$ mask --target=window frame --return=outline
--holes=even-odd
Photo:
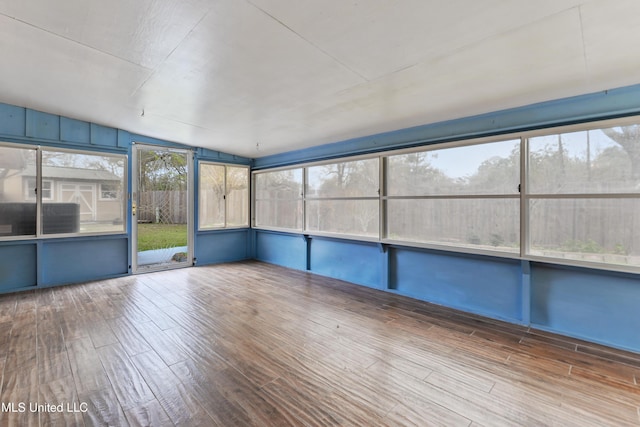
[[[251,227],[256,229],[280,232],[293,232],[302,234],[306,234],[304,228],[306,214],[305,209],[304,197],[306,182],[306,174],[303,166],[299,165],[289,166],[272,168],[260,170],[252,170],[251,173]],[[302,182],[301,183],[301,191],[299,197],[290,199],[280,199],[295,202],[301,202],[301,215],[300,228],[292,228],[271,226],[257,225],[257,200],[276,200],[274,199],[257,199],[257,187],[256,180],[258,175],[274,172],[286,171],[300,169],[301,169]]]
[[[535,254],[531,251],[531,228],[529,204],[531,200],[580,200],[613,199],[617,200],[632,199],[640,199],[640,192],[584,193],[544,193],[540,192],[532,193],[528,192],[529,173],[530,167],[529,160],[530,142],[532,138],[579,132],[593,131],[606,128],[634,125],[640,125],[640,114],[628,117],[598,120],[583,123],[553,127],[527,132],[522,132],[523,146],[521,154],[526,162],[521,167],[521,172],[523,176],[521,194],[522,198],[521,205],[521,211],[526,211],[526,230],[521,230],[523,234],[526,233],[526,245],[521,244],[521,259],[526,260],[540,262],[610,271],[616,271],[628,273],[640,273],[640,266],[618,264],[594,261],[590,261]]]
[[[521,214],[522,206],[522,192],[507,194],[444,194],[401,196],[388,196],[388,159],[393,156],[400,155],[436,151],[446,149],[457,148],[520,140],[520,188],[522,188],[522,138],[519,133],[504,135],[465,139],[436,143],[403,149],[386,151],[382,153],[384,158],[384,184],[382,188],[381,202],[384,206],[380,209],[384,211],[384,233],[379,241],[384,244],[413,247],[479,255],[485,255],[503,258],[518,259],[522,254],[522,236],[520,235],[519,247],[517,251],[494,250],[476,246],[468,246],[434,242],[423,242],[389,238],[388,204],[389,200],[440,200],[507,199],[518,200],[518,208]],[[522,222],[520,222],[519,233],[521,234]]]
[[[249,165],[243,165],[203,160],[198,160],[198,181],[197,192],[198,208],[197,231],[204,231],[234,229],[243,229],[250,228],[251,198],[251,171]],[[202,167],[207,165],[224,167],[224,177],[223,182],[224,190],[223,198],[224,202],[223,217],[223,226],[203,226],[201,223],[201,214],[200,210],[201,204],[201,198],[200,196],[202,181],[201,177]],[[243,213],[245,221],[244,225],[229,225],[228,221],[229,215],[228,190],[228,168],[241,168],[247,170],[247,194],[246,199],[247,207],[247,211]]]
[[[0,139],[0,147],[5,147],[29,150],[34,150],[36,158],[35,162],[36,172],[36,189],[43,188],[43,183],[51,182],[51,189],[50,198],[43,198],[42,191],[38,191],[35,197],[26,200],[34,200],[36,207],[35,234],[31,235],[9,236],[0,236],[0,241],[13,241],[41,239],[51,239],[73,237],[84,237],[106,235],[121,235],[127,233],[128,226],[127,207],[129,198],[128,185],[128,170],[129,158],[128,154],[120,152],[95,150],[88,149],[59,147],[52,145],[40,145],[13,143]],[[122,160],[123,164],[121,180],[123,185],[123,190],[121,198],[121,214],[122,228],[118,230],[63,233],[44,233],[42,216],[44,203],[55,199],[58,187],[53,180],[43,176],[43,152],[65,153],[81,155],[118,158]],[[115,198],[108,201],[119,200]]]
[[[380,219],[380,213],[378,207],[377,236],[373,236],[353,233],[345,233],[317,230],[309,230],[307,214],[309,211],[309,202],[338,201],[377,201],[379,206],[382,183],[380,181],[380,172],[382,161],[382,156],[377,155],[375,156],[359,156],[346,158],[336,159],[332,161],[314,163],[305,165],[303,169],[303,216],[302,221],[304,233],[308,235],[339,237],[343,238],[347,237],[365,241],[379,241],[381,236]],[[315,195],[311,196],[307,195],[307,190],[309,178],[309,168],[363,161],[373,160],[377,158],[378,176],[378,187],[371,193],[378,193],[374,196],[323,196],[319,197]]]

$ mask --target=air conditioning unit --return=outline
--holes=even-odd
[[[34,236],[36,233],[36,203],[0,203],[0,236]],[[50,234],[75,233],[79,232],[80,218],[80,205],[72,203],[45,203],[43,206],[43,234]]]

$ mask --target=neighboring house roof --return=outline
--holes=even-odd
[[[42,173],[43,179],[58,179],[79,180],[102,181],[119,181],[122,179],[111,172],[102,170],[76,168],[68,167],[64,167],[42,166]],[[18,175],[29,177],[36,177],[35,167],[29,166]]]

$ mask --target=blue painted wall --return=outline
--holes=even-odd
[[[24,242],[4,242],[0,243],[0,293],[22,288],[35,287],[37,283],[37,243],[32,241]]]
[[[381,259],[384,255],[381,250],[379,245],[374,243],[333,239],[322,237],[311,237],[309,248],[309,266],[311,271],[323,275],[378,289],[382,289],[384,285],[381,278],[382,267]]]
[[[267,231],[255,231],[255,252],[254,257],[262,261],[300,270],[305,270],[307,267],[307,242],[302,235],[291,234]]]
[[[41,244],[40,256],[41,262],[40,268],[41,274],[38,286],[52,286],[118,276],[129,274],[127,255],[129,239],[125,236],[105,236],[93,237],[79,237],[64,239],[43,240]]]
[[[195,251],[197,261],[197,265],[202,265],[242,260],[251,258],[252,254],[250,250],[251,244],[250,240],[252,236],[251,230],[247,229],[240,229],[238,230],[226,230],[198,232],[196,236]]]
[[[532,302],[531,323],[535,327],[617,347],[640,351],[640,282],[635,275],[597,271],[549,265],[545,264],[532,266]]]
[[[394,247],[390,249],[391,262],[390,271],[390,286],[399,293],[443,305],[491,317],[522,324],[522,286],[520,261],[486,256],[479,256],[420,250],[413,248]]]

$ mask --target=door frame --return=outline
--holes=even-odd
[[[176,148],[150,144],[132,142],[131,165],[131,208],[129,217],[131,226],[131,240],[130,244],[131,256],[131,267],[132,274],[136,274],[180,268],[189,267],[195,265],[194,256],[194,227],[195,215],[194,208],[195,204],[194,171],[194,158],[195,154],[193,150],[185,148]],[[136,213],[137,206],[139,205],[139,185],[138,180],[139,176],[138,165],[139,151],[147,150],[182,153],[186,156],[187,162],[187,255],[186,261],[167,264],[151,264],[142,266],[138,265],[138,223]]]

